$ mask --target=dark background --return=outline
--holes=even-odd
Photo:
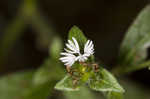
[[[138,14],[149,2],[148,0],[38,0],[38,6],[40,10],[46,19],[48,23],[52,23],[54,28],[61,37],[65,40],[67,37],[67,33],[71,26],[76,25],[80,27],[88,38],[92,39],[95,43],[96,54],[95,54],[98,59],[105,63],[108,69],[112,67],[115,63],[117,59],[119,48],[119,46],[128,28]],[[48,55],[48,51],[39,49],[36,44],[36,30],[32,29],[29,23],[21,37],[15,44],[11,51],[8,55],[7,59],[1,70],[1,74],[5,74],[11,72],[27,69],[33,69],[38,67]],[[22,2],[22,0],[0,0],[0,36],[1,40],[5,32],[3,32],[5,28],[16,16]],[[132,73],[129,76],[131,79],[139,81],[141,83],[149,85],[150,80],[143,80],[147,77],[150,76],[150,72],[146,69]]]

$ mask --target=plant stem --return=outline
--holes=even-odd
[[[145,62],[135,66],[118,66],[112,70],[112,73],[116,75],[117,76],[124,75],[138,70],[146,68],[150,66],[150,60],[149,60]]]

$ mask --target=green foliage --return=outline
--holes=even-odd
[[[60,58],[60,54],[62,47],[62,42],[60,38],[59,37],[55,37],[53,40],[51,46],[50,44],[50,49],[49,50],[51,51],[49,51],[52,58],[54,58],[54,60],[58,60],[59,56]]]
[[[63,77],[64,73],[64,70],[63,72],[61,66],[59,62],[54,62],[53,60],[49,59],[47,59],[41,67],[36,71],[35,72],[33,76],[32,83],[33,84],[31,89],[27,91],[26,90],[25,96],[24,94],[25,99],[47,99],[48,96],[50,96],[52,91],[53,91],[55,83],[56,83],[56,80],[61,79],[59,78]],[[57,72],[57,76],[56,74]]]
[[[79,91],[69,92],[68,91],[64,92],[64,95],[66,99],[96,99],[96,97],[94,97],[94,93],[93,95],[92,91],[85,87],[81,87],[81,89]]]
[[[0,79],[0,98],[3,99],[23,99],[25,91],[27,91],[32,87],[31,83],[32,85],[33,72],[19,72],[21,73],[16,73],[5,76]]]
[[[58,80],[63,77],[64,73],[63,69],[61,67],[62,65],[58,61],[58,57],[55,60],[54,56],[51,58],[46,59],[44,63],[42,64],[40,68],[33,72],[28,72],[16,73],[6,76],[2,77],[0,80],[0,88],[1,86],[0,93],[0,98],[5,99],[47,99],[49,95],[50,96],[52,91],[53,91],[56,80]],[[58,48],[56,52],[55,50],[55,54],[54,52],[53,54],[54,50],[52,50],[51,49],[50,54],[58,56],[59,54],[60,53],[61,45],[60,39],[54,39],[56,40],[52,43],[52,47]]]
[[[111,92],[111,91],[107,93],[107,99],[123,99],[123,94],[119,92]]]
[[[83,33],[77,26],[73,26],[70,30],[69,32],[68,39],[72,40],[72,37],[76,38],[76,39],[78,42],[81,49],[83,49],[85,42],[86,44],[87,39]]]
[[[73,85],[73,81],[71,77],[72,76],[66,75],[61,81],[56,84],[55,89],[59,90],[70,91],[78,91],[79,90],[79,86],[75,86]]]
[[[31,88],[24,93],[24,98],[22,99],[46,99],[51,95],[53,87],[55,83],[54,81],[48,81],[48,82],[38,85],[33,85],[32,88]]]
[[[54,40],[51,44],[49,48],[49,53],[51,56],[52,57],[45,60],[45,61],[37,71],[35,72],[33,82],[34,84],[38,85],[46,83],[50,81],[54,81],[61,78],[62,76],[63,78],[64,72],[62,68],[61,68],[62,66],[58,60],[60,54],[61,48],[62,50],[62,46],[61,39],[58,37],[56,37],[52,40]],[[57,72],[57,76],[56,74]]]
[[[50,51],[50,55],[52,55],[52,58],[49,58],[45,60],[45,61],[38,70],[34,73],[33,80],[33,84],[34,86],[29,90],[31,91],[26,92],[25,97],[25,99],[47,99],[49,95],[50,97],[51,95],[52,90],[53,92],[54,86],[56,83],[56,81],[63,77],[64,73],[63,69],[60,67],[62,66],[58,61],[59,54],[61,49],[62,45],[59,38],[55,38],[55,39],[52,43],[50,49],[51,49]],[[55,52],[53,48],[57,48],[57,52],[56,49]],[[56,59],[55,57],[56,55]]]
[[[104,91],[105,92],[107,91],[114,92],[112,91],[117,92],[124,92],[124,90],[118,83],[114,76],[109,72],[105,69],[104,68],[100,68],[99,72],[95,74],[95,76],[90,79],[89,80],[89,84],[90,88],[94,89],[92,90],[100,91]]]
[[[119,60],[119,65],[121,65],[120,69],[117,71],[124,72],[132,71],[134,70],[143,68],[150,65],[142,66],[144,65],[138,65],[144,62],[146,57],[147,57],[147,49],[150,45],[150,6],[147,6],[147,7],[143,9],[136,19],[127,32],[125,37],[121,46]]]
[[[34,84],[39,85],[45,83],[47,83],[49,81],[53,81],[61,78],[62,76],[63,78],[64,73],[63,69],[60,67],[63,66],[59,64],[61,63],[55,62],[53,60],[49,59],[47,59],[42,65],[35,73],[34,75],[33,82]],[[57,76],[56,74],[57,72]]]

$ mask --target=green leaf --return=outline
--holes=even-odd
[[[22,72],[6,75],[8,76],[3,76],[0,80],[0,99],[23,99],[24,92],[28,90],[30,90],[30,89],[32,86],[32,82],[33,72],[29,71],[30,72]]]
[[[56,82],[57,81],[46,81],[48,82],[38,85],[36,85],[31,88],[29,89],[31,90],[27,90],[24,94],[24,98],[22,99],[47,99],[49,95],[50,96],[52,93],[52,91],[54,86]]]
[[[111,91],[118,92],[124,92],[124,90],[120,85],[112,74],[105,69],[104,68],[100,68],[99,72],[97,73],[93,76],[91,78],[88,83],[91,89],[92,88],[94,90],[98,91],[107,92]]]
[[[128,30],[126,34],[120,49],[119,62],[118,60],[119,64],[119,65],[124,66],[124,68],[121,67],[120,69],[124,70],[122,71],[127,71],[125,70],[124,69],[125,68],[129,68],[133,66],[135,66],[134,68],[136,68],[137,63],[138,64],[142,63],[145,59],[147,56],[147,49],[150,45],[150,6],[147,6],[147,7],[143,9],[134,22]]]
[[[85,87],[81,87],[81,90],[72,92],[64,92],[65,99],[96,99],[96,98],[92,92],[92,91]]]
[[[52,60],[48,58],[49,59],[45,60],[44,64],[42,64],[42,65],[35,73],[33,79],[33,83],[37,85],[43,84],[48,82],[46,81],[52,81],[55,80],[53,81],[61,79],[62,76],[63,78],[64,72],[62,68],[61,69],[62,65],[59,64],[61,63]]]
[[[26,91],[26,93],[24,95],[24,99],[45,99],[49,98],[47,97],[51,95],[57,80],[61,79],[64,74],[64,72],[62,68],[61,67],[60,63],[51,59],[47,58],[49,59],[46,59],[44,63],[41,66],[34,74],[33,79],[33,84],[32,88],[29,89],[31,90]]]
[[[81,48],[82,49],[83,48],[85,43],[86,43],[87,39],[83,33],[77,26],[74,26],[70,29],[69,34],[68,38],[69,37],[68,39],[72,40],[72,37],[76,38],[77,42],[78,40],[79,45]]]
[[[57,80],[61,79],[63,77],[64,73],[63,69],[61,67],[63,66],[58,62],[53,60],[48,58],[49,59],[46,59],[44,63],[41,66],[34,74],[33,79],[33,87],[25,93],[24,97],[26,98],[24,99],[47,99],[49,95],[50,96],[51,95]]]
[[[74,85],[73,82],[72,77],[68,75],[66,75],[61,81],[56,84],[55,89],[59,90],[68,91],[78,91],[79,90],[79,86],[78,85]]]
[[[60,58],[60,54],[62,47],[62,42],[60,38],[59,37],[55,37],[52,42],[50,46],[49,52],[51,57],[54,59],[58,60],[59,56]]]
[[[118,92],[114,92],[110,91],[111,92],[108,92],[106,97],[108,98],[106,99],[123,99],[123,93]]]

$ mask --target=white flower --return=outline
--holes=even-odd
[[[67,45],[66,43],[67,49],[63,49],[67,52],[63,53],[60,54],[65,56],[59,59],[61,60],[61,61],[65,63],[65,65],[70,66],[72,66],[73,65],[75,61],[84,62],[88,59],[88,57],[92,55],[93,53],[94,55],[94,45],[92,41],[88,40],[85,45],[84,48],[84,54],[81,54],[80,51],[79,45],[77,41],[73,36],[72,38],[73,42],[70,40],[69,39]],[[73,55],[76,54],[77,54],[77,56]]]
[[[64,65],[68,66],[72,66],[76,60],[76,56],[72,54],[68,53],[62,53],[60,54],[65,56],[63,57],[61,57],[60,60],[65,63]]]
[[[68,40],[68,43],[66,45],[69,50],[65,49],[64,50],[69,53],[73,54],[78,53],[80,53],[80,51],[78,43],[74,37],[72,37],[72,38],[74,42],[73,42],[70,40]]]

